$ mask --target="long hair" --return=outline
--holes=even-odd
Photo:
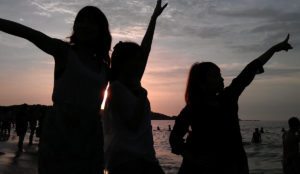
[[[190,70],[187,82],[187,85],[185,93],[185,100],[187,105],[191,105],[196,104],[199,100],[201,96],[202,92],[201,90],[201,86],[206,82],[207,78],[207,73],[212,69],[220,68],[217,65],[211,62],[204,62],[198,63],[200,62],[197,62],[193,64]]]
[[[291,130],[292,129],[299,129],[300,127],[300,122],[298,118],[296,117],[292,117],[288,120],[288,124]]]
[[[140,45],[136,44],[138,43],[130,42],[121,42],[121,41],[117,44],[116,44],[112,53],[111,60],[111,81],[117,80],[120,74],[120,70],[124,64],[126,62],[133,59],[137,58],[135,55],[139,52],[141,52],[142,51]]]
[[[99,57],[102,58],[105,63],[110,64],[109,53],[111,46],[112,38],[110,33],[108,21],[104,13],[98,8],[94,6],[84,6],[78,13],[76,17],[74,22],[72,35],[70,37],[70,44],[75,45],[78,43],[78,39],[76,37],[76,31],[75,26],[79,23],[86,19],[90,19],[95,20],[99,28],[100,29],[98,38],[96,39],[97,41],[97,47],[96,52]]]

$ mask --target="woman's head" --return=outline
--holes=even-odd
[[[96,53],[100,54],[99,56],[103,57],[103,56],[107,57],[109,55],[109,51],[111,46],[111,39],[112,41],[111,34],[110,34],[108,21],[106,17],[102,11],[98,8],[93,6],[86,6],[79,11],[75,19],[73,27],[73,32],[70,38],[70,43],[76,45],[85,45],[91,47],[95,49]]]
[[[122,78],[126,78],[128,80],[138,80],[138,76],[139,72],[137,72],[140,68],[137,67],[141,66],[141,62],[142,63],[141,59],[141,55],[142,51],[140,46],[137,44],[133,42],[119,42],[114,48],[111,58],[111,65],[112,79],[110,80],[121,80],[119,79],[122,75]]]
[[[213,94],[213,95],[223,90],[224,86],[223,79],[220,72],[220,68],[215,64],[211,62],[197,62],[192,65],[192,66],[189,73],[185,95],[185,99],[187,104],[189,104],[197,101],[204,94],[206,95]]]
[[[300,128],[300,122],[298,118],[296,117],[292,117],[288,120],[289,128],[295,130],[299,130]]]

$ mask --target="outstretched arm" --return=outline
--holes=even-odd
[[[289,38],[289,34],[288,34],[285,40],[277,44],[272,47],[259,57],[256,59],[259,60],[262,64],[263,65],[270,60],[270,58],[275,54],[273,53],[279,52],[284,50],[287,51],[290,49],[292,49],[292,47],[288,42]]]
[[[61,43],[61,41],[57,39],[50,38],[50,37],[40,32],[28,27],[18,23],[0,18],[0,31],[6,32],[6,33],[20,37],[21,37],[28,40],[34,44],[39,48],[45,52],[54,56],[60,44],[56,44],[58,43]]]
[[[273,46],[260,56],[248,64],[238,76],[238,77],[234,79],[230,86],[229,86],[231,90],[233,95],[234,95],[238,98],[239,96],[245,88],[247,86],[251,83],[257,73],[262,73],[263,71],[263,65],[270,60],[274,53],[279,52],[284,50],[287,51],[293,47],[288,43],[289,38],[289,34],[288,34],[285,40]]]
[[[147,63],[148,57],[150,53],[153,37],[155,29],[156,23],[157,18],[158,18],[166,7],[167,7],[168,3],[167,3],[162,6],[161,5],[161,0],[157,0],[157,3],[149,23],[147,30],[143,39],[141,43],[142,54],[141,58],[143,59],[143,63],[141,67],[142,69],[140,77],[140,80],[142,77]]]

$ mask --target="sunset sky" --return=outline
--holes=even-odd
[[[171,115],[177,115],[185,104],[184,97],[187,76],[190,66],[197,61],[212,61],[221,67],[226,85],[230,84],[231,80],[238,75],[245,65],[275,44],[281,41],[290,33],[290,42],[295,48],[288,52],[277,53],[265,66],[265,73],[256,77],[252,84],[247,88],[240,98],[239,102],[241,119],[280,120],[285,120],[292,116],[300,116],[300,0],[294,0],[168,0],[168,6],[158,20],[150,57],[142,83],[147,90],[153,111]],[[53,37],[65,40],[70,35],[74,18],[79,9],[87,5],[93,5],[98,7],[107,15],[113,39],[112,48],[119,41],[133,41],[140,44],[157,0],[0,0],[0,17],[21,23]],[[0,105],[9,105],[25,103],[32,104],[52,104],[51,97],[53,86],[54,59],[40,50],[28,41],[0,32]]]

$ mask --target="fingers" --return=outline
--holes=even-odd
[[[164,10],[167,6],[169,4],[167,3],[162,6],[162,4],[161,6],[162,0],[157,0],[157,2],[156,6],[154,10],[154,16],[158,17]]]
[[[290,35],[291,34],[288,34],[285,40],[284,41],[284,42],[288,42]]]
[[[291,49],[293,49],[293,47],[288,43],[290,35],[289,33],[283,42],[285,45],[286,45],[284,50],[287,51]]]
[[[168,3],[166,3],[162,8],[162,12],[168,5]]]
[[[165,7],[166,9],[166,7],[168,4],[167,2],[162,8],[161,6],[162,0],[157,0],[157,7],[160,7],[163,11]]]

